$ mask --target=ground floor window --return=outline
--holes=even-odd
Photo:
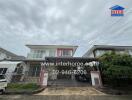
[[[29,70],[29,76],[35,77],[39,77],[41,68],[40,64],[31,64]]]
[[[22,74],[23,72],[23,66],[18,66],[16,67],[14,72],[18,74]]]

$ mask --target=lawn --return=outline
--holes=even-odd
[[[38,85],[34,83],[21,84],[19,83],[9,83],[7,87],[6,91],[21,92],[25,91],[27,92],[30,91],[28,92],[33,91],[40,89],[41,87]]]

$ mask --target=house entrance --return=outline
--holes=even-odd
[[[52,86],[56,85],[54,86],[61,86],[59,85],[64,86],[86,86],[91,84],[91,78],[90,71],[94,69],[92,68],[88,65],[85,64],[95,60],[97,59],[76,58],[63,58],[49,57],[45,60],[48,62],[52,63],[52,65],[50,66],[45,66],[46,69],[48,73],[48,85]],[[77,65],[74,63],[78,63]],[[69,64],[66,64],[67,62]],[[65,64],[63,64],[64,62]]]
[[[73,71],[73,68],[70,66],[57,66],[57,72],[58,70],[57,79],[70,79],[68,80],[72,79],[72,73],[71,74],[70,71],[72,72]],[[69,71],[69,72],[68,72],[68,71]]]
[[[81,73],[77,72],[77,70],[78,72],[77,67],[67,66],[59,66],[61,67],[57,68],[59,71],[59,75],[58,73],[57,78],[52,85],[67,86],[87,86],[91,83],[91,79],[90,74],[86,73]]]

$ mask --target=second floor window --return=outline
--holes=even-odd
[[[61,55],[66,56],[71,56],[71,50],[63,50],[62,52],[63,54]]]
[[[72,56],[72,50],[70,49],[58,49],[57,53],[59,53],[56,55],[61,56]]]
[[[43,50],[34,50],[32,53],[32,58],[43,58],[44,54],[45,56],[45,51]]]

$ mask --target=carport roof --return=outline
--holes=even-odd
[[[60,61],[64,62],[62,61],[67,62],[65,61],[74,62],[85,62],[98,61],[98,59],[96,58],[90,58],[76,57],[46,57],[45,60],[48,61],[54,62],[55,61]]]

